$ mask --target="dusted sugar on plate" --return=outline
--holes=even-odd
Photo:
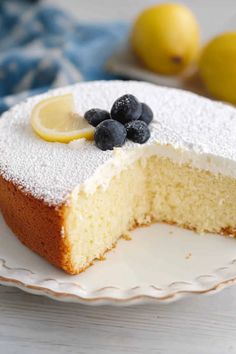
[[[51,263],[71,274],[78,274],[115,245],[120,237],[139,225],[144,225],[154,222],[165,222],[201,232],[207,232],[236,236],[236,110],[232,107],[184,91],[159,87],[148,83],[127,81],[99,82],[83,83],[57,90],[50,91],[46,94],[31,98],[6,112],[0,120],[0,207],[6,222],[16,235],[25,245],[45,258]],[[74,135],[72,140],[60,137],[60,142],[52,142],[49,135],[44,139],[36,134],[30,123],[32,112],[42,100],[70,94],[73,98],[75,113],[84,118],[89,110],[96,108],[101,110],[95,118],[90,114],[88,120],[99,119],[107,112],[111,112],[111,120],[124,125],[126,132],[116,123],[99,122],[98,126],[90,128],[83,122],[82,128],[86,139],[81,139],[80,133]],[[112,108],[117,99],[125,95],[132,95],[148,107],[141,110],[136,107],[136,115],[130,118],[134,123],[127,122],[122,115],[112,112]],[[145,123],[136,123],[145,109],[149,112],[150,107],[154,118],[148,122],[148,132]],[[114,143],[112,149],[106,141],[108,124]],[[73,115],[70,124],[77,124]],[[96,133],[101,140],[96,141]]]

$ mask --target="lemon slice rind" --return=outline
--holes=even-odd
[[[47,98],[37,103],[32,110],[30,122],[35,133],[43,139],[50,142],[58,142],[67,143],[73,140],[84,138],[88,140],[93,139],[95,129],[82,117],[75,113],[75,107],[72,94],[66,94],[64,95]]]

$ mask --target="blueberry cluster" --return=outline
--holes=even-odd
[[[85,118],[88,122],[90,124],[96,127],[94,139],[97,147],[102,150],[111,150],[115,147],[120,147],[125,143],[126,137],[134,142],[141,144],[145,143],[150,138],[150,131],[148,127],[153,118],[153,113],[150,107],[144,103],[140,103],[136,97],[130,94],[125,94],[116,100],[113,105],[110,114],[108,111],[96,108],[88,110],[85,114]]]

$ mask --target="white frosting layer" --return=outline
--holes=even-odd
[[[113,81],[101,82],[83,83],[61,89],[51,91],[46,94],[31,98],[13,108],[2,116],[0,120],[0,171],[6,179],[16,183],[35,197],[39,198],[52,205],[57,205],[66,201],[69,193],[76,193],[82,189],[89,193],[93,193],[98,185],[106,188],[111,178],[138,158],[156,154],[170,159],[181,164],[186,162],[195,167],[236,178],[236,109],[230,106],[207,99],[191,93],[179,90],[159,87],[152,84],[132,81]],[[154,111],[154,122],[150,125],[151,131],[151,137],[146,144],[140,145],[128,142],[121,148],[110,151],[101,151],[90,141],[74,141],[69,144],[49,143],[37,137],[32,130],[29,121],[32,108],[42,98],[65,93],[72,92],[74,96],[77,111],[81,114],[91,108],[100,108],[110,110],[113,103],[118,97],[126,93],[134,94],[142,102],[146,102]]]

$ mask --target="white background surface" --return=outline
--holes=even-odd
[[[110,353],[140,353],[213,354],[236,353],[236,287],[232,287],[216,295],[208,297],[199,296],[168,305],[128,307],[124,308],[100,307],[93,307],[55,302],[46,298],[26,294],[18,290],[11,288],[0,287],[0,354],[76,353]],[[131,0],[50,0],[51,3],[56,3],[70,11],[72,9],[74,14],[80,19],[87,20],[130,20],[145,6],[159,1]],[[191,0],[183,1],[192,8],[201,23],[202,33],[204,40],[224,29],[232,29],[236,21],[236,0]]]

